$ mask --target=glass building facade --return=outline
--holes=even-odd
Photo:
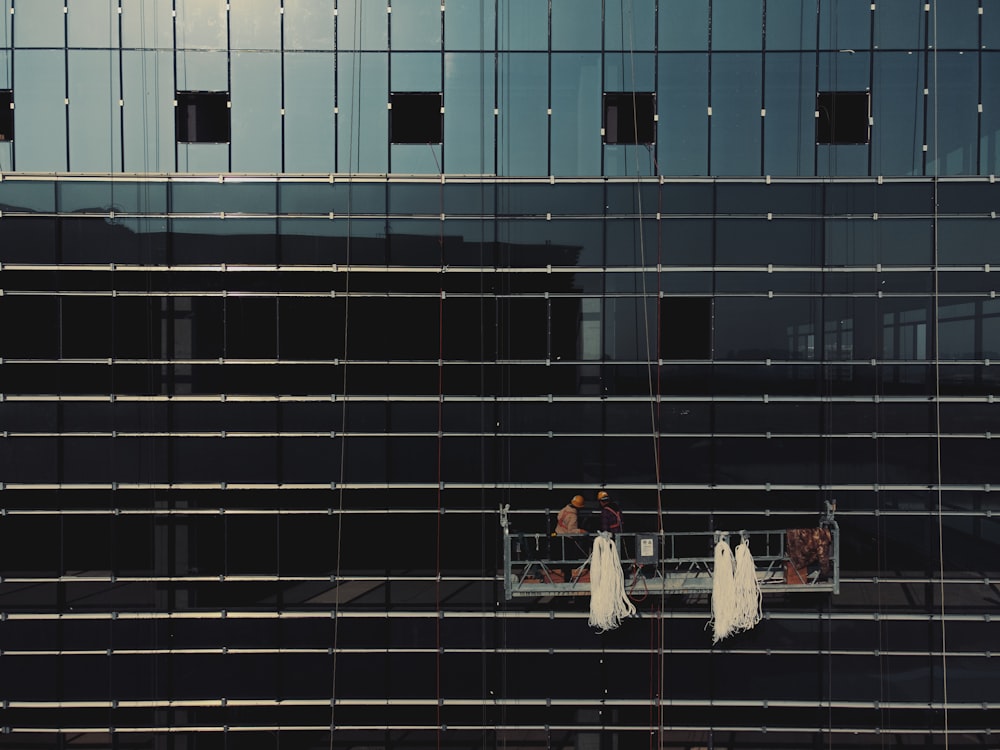
[[[293,0],[0,0],[0,748],[648,748],[995,747],[1000,726],[996,651],[1000,463],[991,433],[1000,431],[1000,309],[994,280],[1000,261],[1000,0],[982,0]],[[505,600],[499,506],[509,504],[515,529],[547,533],[546,513],[606,487],[623,506],[629,530],[773,529],[811,526],[826,502],[836,502],[841,535],[840,592],[768,594],[759,626],[713,646],[706,596],[635,596],[639,616],[602,635],[588,627],[585,603],[559,597]]]

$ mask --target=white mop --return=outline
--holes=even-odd
[[[634,615],[636,611],[625,590],[624,574],[615,544],[608,533],[602,531],[595,539],[591,558],[590,573],[591,596],[589,624],[603,632],[617,628],[623,618]]]
[[[733,557],[728,540],[728,534],[722,533],[716,543],[714,561],[712,603],[712,617],[709,624],[713,626],[713,643],[720,641],[736,631],[736,594]]]
[[[744,536],[735,553],[735,571],[734,575],[735,595],[734,631],[739,630],[743,631],[751,629],[762,619],[761,605],[762,601],[761,586],[757,576],[756,565],[749,550],[749,540]]]

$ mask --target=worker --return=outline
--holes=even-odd
[[[573,536],[587,533],[585,529],[579,527],[579,509],[583,508],[586,499],[581,495],[575,495],[571,500],[559,513],[557,517],[555,536]],[[567,553],[565,539],[560,544],[560,558],[564,564],[560,566],[563,576],[563,582],[569,582],[573,580],[574,565],[567,560]],[[585,557],[582,549],[575,542],[571,547],[575,547],[574,555],[578,552]]]
[[[617,534],[623,532],[622,513],[620,507],[612,500],[610,494],[606,491],[602,490],[598,492],[597,497],[601,507],[601,526],[602,530],[613,534]]]

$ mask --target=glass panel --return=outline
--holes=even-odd
[[[388,48],[388,22],[387,3],[376,0],[337,0],[337,48],[341,50],[384,50]]]
[[[788,175],[801,176],[814,174],[815,117],[815,60],[813,54],[781,53],[768,53],[765,58],[765,72],[764,173],[770,175]]]
[[[762,17],[763,5],[762,0],[713,0],[712,7],[711,42],[713,51],[722,50],[761,50],[763,24]]]
[[[397,50],[439,50],[441,45],[442,20],[441,3],[436,0],[393,0],[392,5],[391,23],[392,47]]]
[[[63,0],[32,0],[32,2],[22,3],[17,6],[17,21],[14,25],[14,46],[19,47],[54,47],[63,48],[65,44]]]
[[[334,155],[335,147],[334,86],[334,60],[332,56],[320,53],[294,52],[284,55],[285,116],[284,121],[285,170],[289,172],[331,173],[335,171]]]
[[[981,99],[983,103],[983,112],[980,116],[981,129],[979,145],[979,173],[984,175],[1000,173],[1000,103],[1000,53],[992,52],[981,52]],[[1000,6],[996,13],[1000,18]]]
[[[924,11],[924,3],[912,0],[880,0],[876,3],[874,47],[882,49],[922,50],[926,42],[926,23],[928,14]]]
[[[819,67],[818,90],[826,92],[863,92],[868,90],[870,86],[869,74],[870,53],[840,51],[832,53],[819,53]],[[869,171],[869,157],[870,147],[866,144],[854,145],[827,145],[819,144],[817,148],[817,175],[848,176],[867,175]],[[821,39],[821,47],[825,43]]]
[[[231,54],[231,77],[232,169],[242,172],[278,172],[282,171],[281,154],[281,135],[282,131],[281,114],[281,58],[279,54],[267,52],[241,52]]]
[[[549,173],[548,158],[548,139],[549,125],[547,111],[547,94],[548,62],[545,54],[511,53],[500,55],[499,90],[505,93],[501,101],[497,135],[499,155],[498,173],[505,175],[545,175]]]
[[[223,0],[176,0],[176,43],[178,48],[227,49],[227,2]]]
[[[980,264],[1000,264],[1000,250],[995,241],[996,225],[993,219],[965,218],[946,218],[939,221],[938,228],[939,257],[942,264],[949,265]]]
[[[172,52],[134,51],[127,50],[122,53],[123,60],[124,170],[138,172],[165,172],[175,170],[174,110],[173,57]]]
[[[77,0],[72,3],[67,3],[68,47],[95,47],[106,48],[118,46],[118,3],[113,0]],[[117,54],[113,59],[117,65]]]
[[[642,53],[634,54],[629,53],[617,54],[608,52],[604,54],[605,86],[605,91],[622,92],[654,92],[656,87],[655,70],[655,55]]]
[[[17,54],[18,62],[14,69],[16,98],[15,121],[15,133],[32,133],[30,138],[16,138],[14,142],[16,165],[19,170],[38,171],[67,171],[67,160],[65,86],[65,60],[63,51],[31,50],[19,50]]]
[[[937,37],[930,40],[930,46],[936,46],[939,50],[950,49],[959,49],[974,50],[979,47],[979,0],[949,0],[946,9],[938,8],[934,15],[936,23],[931,32]]]
[[[602,0],[551,0],[552,50],[601,50],[602,32]]]
[[[447,53],[444,58],[445,71],[444,96],[445,107],[444,126],[444,156],[448,172],[462,174],[487,174],[495,172],[493,140],[496,121],[492,111],[495,97],[492,58],[478,53]]]
[[[977,140],[979,95],[978,88],[978,61],[977,56],[960,52],[939,52],[936,56],[938,83],[936,88],[932,87],[928,104],[929,111],[936,112],[936,117],[928,119],[928,149],[927,174],[954,175],[975,175],[978,170]],[[936,133],[934,128],[935,118],[939,128]],[[936,158],[935,147],[939,151]]]
[[[284,0],[284,44],[286,50],[334,50],[334,0]]]
[[[557,135],[552,142],[552,173],[558,175],[596,175],[600,173],[601,121],[600,55],[585,53],[554,53],[551,60],[552,68],[552,132]]]
[[[924,113],[925,99],[923,95],[925,59],[923,53],[882,52],[874,55],[874,89],[877,93],[872,100],[873,121],[872,146],[873,171],[878,174],[918,175],[923,173]]]
[[[438,53],[390,53],[391,77],[390,91],[395,92],[436,92],[441,90],[442,72],[442,56]]]
[[[756,54],[720,54],[712,55],[712,109],[711,126],[712,140],[710,173],[717,175],[761,175],[761,111],[762,105],[761,56]]]
[[[983,49],[989,49],[994,50],[1000,48],[1000,4],[995,0],[984,0],[983,4],[982,27],[982,37]]]
[[[655,48],[656,13],[655,0],[605,0],[605,50],[651,50]]]
[[[109,75],[109,67],[118,68],[118,55],[103,51],[87,51],[69,50],[70,94],[70,169],[84,172],[111,172],[121,170],[121,114],[118,102],[121,97],[118,87],[119,79],[117,75]]]
[[[765,38],[767,50],[815,50],[816,40],[816,24],[814,6],[806,6],[799,0],[767,0]]]
[[[496,0],[453,0],[446,4],[445,21],[445,47],[449,50],[473,50],[492,49],[495,37]]]
[[[173,48],[173,40],[172,0],[122,0],[122,45],[127,48]]]
[[[660,118],[657,138],[659,167],[662,173],[668,175],[708,175],[708,142],[709,120],[707,115],[708,99],[708,56],[701,54],[687,55],[661,55],[660,60],[660,94],[657,105],[662,114]]]
[[[371,55],[341,54],[338,58],[338,101],[339,113],[337,121],[338,152],[337,171],[384,173],[388,168],[388,114],[387,105],[389,98],[387,60],[385,56]]]
[[[540,3],[535,0],[498,0],[497,16],[499,27],[499,50],[543,50],[548,48],[548,9],[546,3]]]
[[[821,334],[817,300],[778,298],[734,298],[718,297],[714,303],[714,350],[716,359],[747,360],[762,360],[766,358],[789,359],[816,359],[817,349],[815,345]]]
[[[281,31],[283,19],[279,14],[281,7],[280,0],[240,0],[230,6],[230,49],[277,50],[281,49]]]
[[[842,50],[849,49],[858,51],[871,49],[871,3],[867,0],[822,0],[819,4],[819,49]]]
[[[661,0],[659,11],[659,50],[708,50],[709,18],[709,0]]]

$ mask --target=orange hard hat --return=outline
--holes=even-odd
[[[597,497],[599,501],[605,501],[610,500],[610,496],[608,492],[603,490],[598,492]]]
[[[572,498],[571,503],[574,507],[580,508],[584,506],[585,500],[582,495],[577,495]]]

